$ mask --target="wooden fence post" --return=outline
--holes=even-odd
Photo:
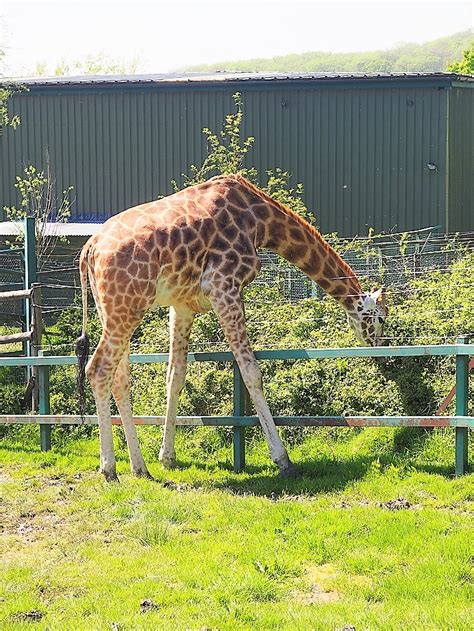
[[[468,416],[469,387],[469,355],[456,355],[456,416]],[[455,471],[456,475],[463,475],[466,471],[468,464],[468,427],[456,427],[455,432]],[[457,338],[457,344],[466,344],[470,341],[468,336],[464,335]]]

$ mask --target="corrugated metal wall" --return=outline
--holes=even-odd
[[[256,163],[260,166],[283,166],[304,183],[308,206],[315,211],[318,222],[324,232],[336,231],[345,236],[366,233],[369,227],[374,227],[376,231],[393,229],[408,230],[445,223],[445,181],[443,175],[445,167],[446,99],[444,90],[418,88],[409,90],[377,88],[373,89],[338,89],[266,91],[246,96],[246,102],[250,102],[247,131],[256,136]],[[434,172],[427,168],[428,162],[435,162],[439,169]]]
[[[203,127],[220,128],[224,116],[232,107],[231,93],[221,91],[181,90],[80,90],[72,90],[22,93],[12,99],[11,110],[20,115],[22,122],[16,131],[6,130],[0,144],[2,165],[1,180],[3,205],[13,203],[16,199],[12,184],[25,163],[44,164],[47,151],[60,191],[70,184],[74,186],[75,205],[73,219],[80,221],[100,221],[128,207],[172,192],[170,180],[178,179],[191,163],[198,163],[204,158],[205,142],[201,131]]]
[[[449,98],[449,130],[448,135],[449,139],[448,206],[448,230],[453,231],[466,231],[474,229],[474,92],[472,88],[455,88],[450,91]]]
[[[445,225],[446,195],[445,191],[447,102],[445,89],[412,87],[292,87],[288,81],[288,87],[250,85],[200,88],[107,89],[94,87],[48,89],[42,92],[36,88],[13,98],[12,110],[20,114],[23,122],[16,131],[6,130],[0,142],[1,158],[1,206],[17,202],[13,182],[25,163],[44,164],[44,151],[48,152],[59,190],[73,184],[75,199],[73,221],[101,221],[125,208],[171,192],[170,179],[177,179],[192,163],[199,164],[205,155],[205,144],[201,131],[204,126],[219,131],[225,114],[232,110],[232,95],[238,88],[243,94],[245,113],[245,134],[256,136],[251,160],[262,174],[268,168],[282,167],[304,184],[306,205],[316,213],[318,226],[325,232],[335,231],[344,236],[366,233],[369,227],[381,230],[410,230],[438,224]],[[426,167],[429,162],[437,164],[437,170],[431,171]]]

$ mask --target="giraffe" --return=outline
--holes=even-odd
[[[359,341],[368,345],[380,345],[387,310],[383,288],[365,293],[351,268],[307,221],[239,175],[222,175],[183,190],[168,197],[123,211],[106,221],[98,232],[88,240],[81,252],[80,267],[83,308],[82,334],[77,341],[79,363],[78,384],[83,402],[85,376],[90,380],[96,402],[100,439],[100,468],[107,481],[117,480],[110,410],[110,394],[114,397],[122,420],[127,442],[132,474],[151,477],[143,458],[132,418],[130,398],[129,339],[147,311],[157,305],[170,307],[170,352],[167,373],[167,405],[163,437],[159,458],[164,467],[170,468],[176,465],[174,442],[178,396],[184,384],[189,337],[195,314],[214,309],[239,367],[268,444],[270,455],[284,477],[297,474],[278,433],[262,390],[261,375],[247,335],[240,290],[254,279],[261,265],[257,250],[264,248],[277,253],[302,270],[345,309],[349,323]],[[88,363],[87,310],[87,276],[103,328],[99,343]]]

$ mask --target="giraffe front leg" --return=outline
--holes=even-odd
[[[115,373],[112,389],[112,393],[116,402],[122,422],[126,438],[132,473],[139,477],[144,477],[153,480],[153,478],[149,472],[144,461],[138,440],[136,428],[134,424],[130,398],[130,376],[129,353],[129,343],[123,354]]]
[[[172,468],[176,466],[176,460],[174,442],[175,437],[177,408],[179,394],[184,385],[187,365],[187,356],[190,333],[195,314],[190,309],[170,307],[170,351],[167,375],[167,405],[165,422],[162,445],[160,450],[159,459],[165,468]]]
[[[271,413],[263,393],[262,386],[261,373],[250,345],[246,329],[243,309],[239,293],[234,290],[228,291],[219,288],[219,291],[212,291],[209,297],[218,317],[232,351],[239,366],[243,379],[254,405],[267,441],[271,458],[279,468],[282,476],[287,477],[297,475],[297,471],[291,461],[278,433]]]

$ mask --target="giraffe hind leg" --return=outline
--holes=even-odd
[[[129,343],[121,358],[115,373],[112,388],[112,393],[118,408],[126,438],[131,468],[133,474],[139,477],[145,477],[152,480],[153,479],[147,468],[143,458],[138,439],[136,428],[133,419],[130,396],[130,375],[129,352]]]
[[[104,330],[97,347],[86,368],[86,373],[92,387],[96,404],[98,418],[100,441],[100,469],[107,481],[118,481],[116,470],[116,463],[114,450],[110,406],[110,396],[113,379],[124,350],[123,345],[119,346],[112,342],[109,335]]]
[[[186,308],[180,308],[170,307],[170,351],[167,375],[167,405],[165,422],[162,445],[160,450],[159,459],[165,468],[172,468],[176,466],[176,460],[174,444],[176,425],[177,406],[179,394],[184,385],[187,365],[187,354],[189,342],[189,337],[194,318],[194,312]]]

